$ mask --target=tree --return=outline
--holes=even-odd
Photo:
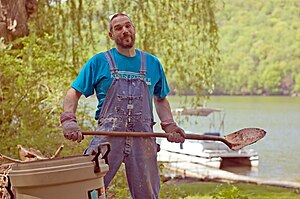
[[[27,23],[30,16],[31,15],[37,10],[37,0],[0,0],[0,38],[2,37],[4,39],[4,43],[8,43],[18,38],[26,36],[29,34],[28,24]]]
[[[300,93],[300,74],[297,74],[295,78],[296,83],[295,81],[295,83],[294,92],[299,95]]]

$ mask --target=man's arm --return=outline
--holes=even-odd
[[[184,142],[185,138],[185,134],[184,130],[177,126],[177,125],[174,121],[169,102],[166,97],[161,99],[157,98],[159,97],[154,96],[154,102],[157,113],[161,122],[161,126],[162,128],[165,132],[170,134],[167,139],[171,142],[181,143]]]
[[[165,121],[165,123],[169,121],[170,122],[174,122],[172,113],[171,112],[171,108],[169,102],[166,97],[162,99],[157,98],[159,97],[154,96],[154,102],[156,110],[157,113],[161,122],[164,123]]]
[[[63,105],[64,111],[65,112],[73,113],[75,114],[77,109],[78,103],[79,100],[82,94],[73,88],[70,88],[67,92],[66,96],[65,97]]]
[[[67,92],[66,96],[65,97],[63,105],[64,111],[61,115],[60,120],[62,127],[64,135],[64,137],[70,140],[80,142],[83,138],[80,127],[77,124],[77,122],[75,114],[77,109],[78,103],[79,100],[82,94],[73,88],[70,88]]]

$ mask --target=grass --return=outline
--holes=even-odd
[[[228,184],[228,183],[201,181],[198,179],[186,177],[187,178],[183,178],[179,176],[172,179],[169,177],[165,177],[161,176],[162,183],[161,181],[160,199],[300,199],[300,188],[296,189],[288,188],[284,188],[276,186],[259,185],[247,183],[236,183]],[[117,173],[116,177],[115,177],[107,190],[107,198],[114,199],[120,198],[125,199],[131,198],[129,191],[127,182],[126,178],[125,169],[124,165],[122,164],[121,169]]]
[[[290,189],[272,186],[260,185],[251,184],[243,183],[232,184],[211,182],[192,182],[190,183],[181,183],[174,185],[174,184],[169,186],[175,186],[180,191],[185,193],[185,199],[278,199],[300,199],[300,189]]]

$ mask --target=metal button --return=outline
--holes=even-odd
[[[127,109],[133,109],[133,104],[128,104],[127,107]]]

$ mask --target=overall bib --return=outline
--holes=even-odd
[[[141,61],[140,71],[139,77],[127,78],[122,78],[119,73],[111,52],[107,51],[105,54],[110,66],[111,74],[115,77],[108,91],[100,113],[97,131],[104,131],[149,132],[153,132],[153,116],[148,87],[145,81],[146,69],[146,56],[144,52],[140,51]],[[104,178],[105,187],[107,187],[117,172],[122,162],[126,163],[125,164],[127,179],[132,198],[137,199],[154,199],[158,198],[160,183],[159,173],[157,163],[157,147],[155,138],[131,137],[121,137],[95,136],[92,140],[85,153],[89,153],[101,143],[107,141],[111,143],[111,151],[108,156],[109,171]]]

